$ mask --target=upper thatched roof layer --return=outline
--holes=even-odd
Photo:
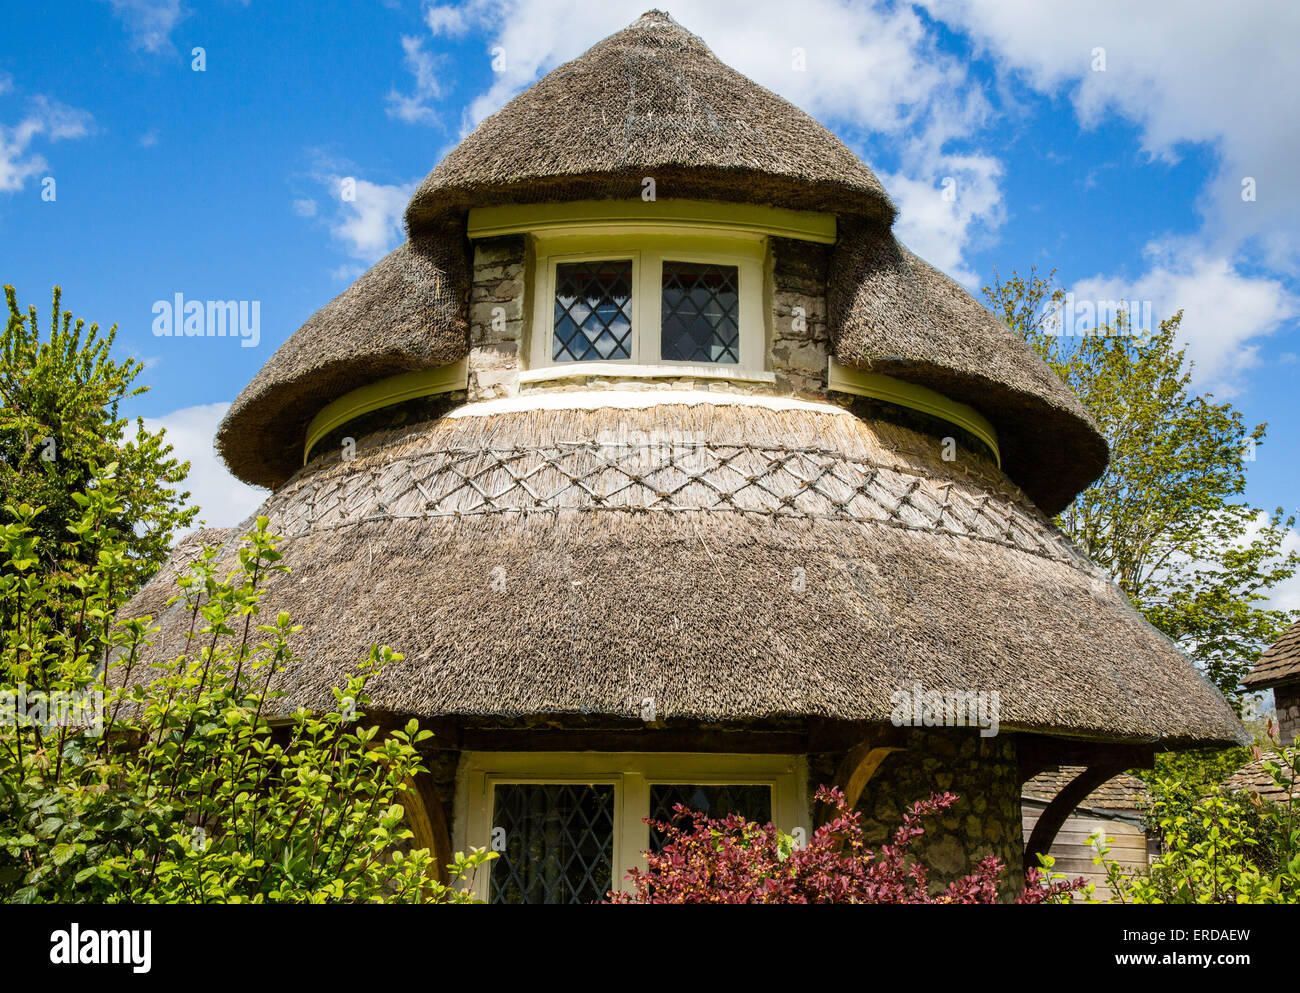
[[[306,424],[327,404],[351,390],[389,375],[458,362],[468,351],[468,265],[463,231],[448,230],[416,235],[374,265],[341,294],[319,310],[279,348],[233,403],[217,432],[217,447],[233,474],[249,483],[270,487],[279,486],[300,467]]]
[[[1004,325],[953,281],[923,261],[874,224],[844,223],[832,257],[827,304],[834,356],[843,364],[892,375],[928,387],[979,410],[994,424],[999,437],[1004,469],[1047,514],[1056,514],[1103,471],[1108,457],[1108,444],[1077,397],[1017,334]]]
[[[711,199],[850,213],[891,223],[895,211],[877,178],[837,137],[798,108],[722,63],[701,40],[661,11],[649,11],[629,27],[600,42],[577,59],[557,68],[483,122],[442,160],[418,188],[407,209],[408,228],[415,232],[431,220],[490,204],[641,197],[643,177],[655,178],[658,198]]]
[[[326,705],[332,687],[378,640],[405,654],[374,686],[375,709],[431,716],[490,718],[552,714],[634,719],[651,696],[660,720],[773,721],[792,717],[889,722],[900,689],[999,693],[1001,727],[1107,740],[1154,741],[1165,747],[1241,741],[1242,729],[1218,693],[996,468],[970,454],[945,464],[921,435],[839,414],[715,404],[671,404],[640,409],[542,409],[449,418],[362,441],[352,462],[331,455],[312,463],[264,505],[292,572],[269,578],[262,610],[287,610],[304,628],[295,645],[303,661],[284,674],[282,707]],[[146,588],[124,613],[160,615],[164,644],[175,650],[189,624],[180,605],[165,610],[166,580]]]
[[[1250,689],[1257,690],[1264,689],[1288,682],[1300,680],[1300,622],[1297,622],[1273,645],[1262,654],[1250,673],[1243,681],[1243,685]]]

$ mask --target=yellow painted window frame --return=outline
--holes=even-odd
[[[533,276],[536,291],[527,352],[529,370],[552,370],[561,375],[568,367],[595,365],[606,371],[618,366],[636,367],[636,374],[684,375],[704,365],[717,371],[719,378],[765,379],[769,317],[764,306],[766,242],[762,237],[690,234],[667,235],[630,230],[620,233],[604,230],[588,236],[539,237],[535,238]],[[563,362],[552,359],[556,266],[567,262],[621,260],[632,260],[632,354],[629,358]],[[665,260],[737,266],[739,283],[740,361],[735,364],[665,360],[660,357],[662,325],[662,266]]]
[[[619,234],[632,230],[676,234],[695,232],[707,234],[719,233],[774,236],[833,245],[838,235],[835,214],[758,205],[670,198],[648,201],[640,199],[583,201],[560,203],[520,204],[472,208],[467,217],[467,235],[471,239],[526,233],[540,236],[574,234],[587,236],[605,231]]]
[[[937,391],[882,374],[847,368],[830,358],[828,369],[828,390],[869,397],[926,414],[952,424],[968,432],[986,445],[994,456],[997,463],[1001,468],[1001,455],[996,431],[991,423],[974,408],[950,399]]]
[[[315,445],[324,437],[350,421],[369,412],[417,398],[467,389],[467,361],[462,360],[449,365],[399,374],[352,390],[328,404],[313,417],[307,428],[302,460],[306,464]]]
[[[650,785],[669,783],[700,785],[766,785],[771,787],[773,821],[778,828],[789,833],[800,827],[811,837],[804,783],[807,775],[801,755],[647,752],[498,752],[470,751],[457,791],[454,846],[458,851],[470,847],[491,848],[493,788],[499,784],[529,783],[548,784],[612,784],[615,788],[614,859],[615,889],[627,889],[626,872],[632,867],[645,868],[643,853],[650,845],[650,828],[642,819],[649,815]],[[490,864],[474,881],[475,895],[486,901],[489,897]]]

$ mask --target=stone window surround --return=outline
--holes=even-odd
[[[553,319],[553,303],[539,285],[539,258],[552,258],[556,248],[578,248],[572,237],[540,239],[532,235],[516,234],[475,239],[470,308],[469,400],[488,400],[537,391],[580,389],[606,385],[711,389],[747,393],[768,393],[825,398],[830,347],[826,317],[825,278],[828,250],[825,245],[770,236],[748,239],[748,254],[756,266],[749,276],[761,283],[749,306],[762,312],[761,330],[751,326],[750,354],[762,354],[762,364],[742,356],[741,366],[620,361],[552,363],[531,356],[541,335],[533,333],[540,320],[548,330]],[[697,238],[694,245],[706,250],[695,254],[687,247],[670,255],[708,257],[707,246],[720,244],[716,238]],[[745,245],[745,240],[726,236],[721,242],[723,255],[727,246]],[[550,338],[547,334],[540,346],[543,352]],[[601,236],[608,246],[610,234]]]

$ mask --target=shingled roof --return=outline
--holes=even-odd
[[[1127,773],[1121,773],[1098,787],[1078,805],[1084,809],[1131,812],[1144,810],[1150,802],[1149,790],[1143,781]],[[1075,778],[1085,770],[1079,766],[1062,766],[1041,773],[1026,782],[1022,788],[1022,796],[1049,803]]]
[[[1300,622],[1297,622],[1273,645],[1262,654],[1251,671],[1243,681],[1245,687],[1252,690],[1262,690],[1292,681],[1300,681]]]

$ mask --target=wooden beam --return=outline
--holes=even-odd
[[[839,764],[832,783],[844,794],[849,809],[856,808],[865,787],[888,756],[895,751],[904,749],[905,739],[898,728],[876,728],[864,739],[850,749]],[[825,805],[821,805],[817,813],[816,822],[819,826],[830,820],[831,810]]]
[[[1042,811],[1025,846],[1024,861],[1025,869],[1038,868],[1038,855],[1048,853],[1058,832],[1069,816],[1082,801],[1101,785],[1131,766],[1127,763],[1112,759],[1086,767],[1051,800]]]
[[[449,875],[447,866],[454,860],[442,801],[428,773],[422,772],[406,781],[409,789],[402,793],[398,801],[405,811],[407,823],[413,833],[413,844],[416,849],[427,848],[432,856],[431,874],[439,883],[447,884]]]
[[[803,733],[717,730],[641,729],[630,730],[556,729],[548,728],[526,729],[464,729],[460,746],[466,750],[487,751],[583,751],[710,752],[801,755],[806,753],[806,737]]]

